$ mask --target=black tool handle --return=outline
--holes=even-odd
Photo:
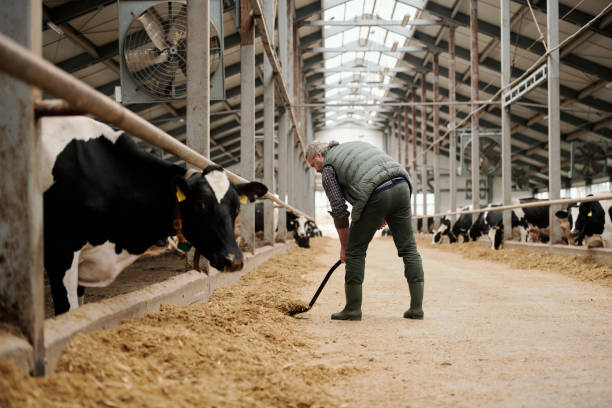
[[[309,304],[309,309],[313,306],[327,282],[335,270],[341,265],[342,261],[338,260],[331,268],[326,275],[324,279],[317,290]]]

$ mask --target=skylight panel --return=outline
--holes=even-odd
[[[344,16],[345,4],[341,4],[337,6],[336,6],[324,11],[324,20],[335,20],[340,21],[344,20]]]
[[[369,61],[377,65],[380,57],[380,52],[365,52],[364,59],[367,61]]]
[[[399,34],[392,32],[389,31],[385,40],[384,44],[388,47],[392,47],[394,42],[397,42],[399,46],[403,46],[405,43],[407,38]]]
[[[349,20],[362,15],[363,4],[363,0],[352,0],[346,3],[345,16],[345,20]]]
[[[341,79],[341,74],[339,73],[333,73],[335,74],[327,75],[325,78],[325,83],[328,84],[333,84],[338,83]]]
[[[324,41],[325,47],[332,48],[337,48],[342,46],[343,42],[343,37],[342,32],[338,34],[334,35],[324,39]]]
[[[380,1],[380,0],[376,2],[376,5],[374,9],[374,14],[379,16],[381,18],[385,19],[390,20],[391,18],[395,3],[395,1]]]
[[[382,44],[384,43],[385,35],[388,31],[380,27],[376,26],[375,27],[371,27],[368,39],[370,41],[376,42]]]
[[[328,68],[334,68],[340,66],[342,62],[342,55],[338,55],[336,56],[325,60],[325,67]]]
[[[394,9],[393,16],[393,20],[402,20],[406,14],[411,16],[412,19],[416,12],[416,9],[412,7],[402,3],[396,2],[395,11]]]
[[[397,58],[383,54],[384,55],[381,55],[379,64],[382,66],[389,67],[395,67],[397,63]]]
[[[354,62],[356,58],[356,52],[347,52],[343,53],[343,61],[342,59],[343,64]]]
[[[356,41],[359,39],[359,33],[360,27],[354,27],[342,33],[344,34],[343,45]]]
[[[373,14],[373,10],[375,2],[375,0],[364,0],[364,4],[363,9],[364,14]]]

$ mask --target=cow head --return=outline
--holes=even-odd
[[[440,225],[438,229],[435,233],[433,237],[433,244],[440,243],[443,235],[445,235],[449,237],[451,243],[458,241],[454,236],[451,229],[451,223],[449,218],[443,217],[440,222]]]
[[[267,187],[261,183],[253,182],[235,185],[230,182],[222,168],[217,166],[209,166],[202,172],[195,173],[186,179],[181,177],[176,180],[177,187],[183,195],[179,200],[184,234],[187,240],[203,255],[211,262],[212,266],[221,271],[233,271],[241,269],[243,265],[243,255],[236,242],[234,234],[234,224],[240,209],[241,198],[251,202],[267,193]]]
[[[572,245],[580,245],[584,237],[576,227],[576,221],[579,217],[580,212],[579,208],[577,204],[571,204],[567,209],[567,211],[560,210],[555,213],[556,217],[561,221],[560,227],[561,225],[562,236],[567,238],[568,243]]]
[[[468,232],[468,236],[470,240],[476,240],[483,234],[488,232],[488,229],[485,229],[484,213],[479,213],[479,214],[476,220],[473,225],[469,228]]]

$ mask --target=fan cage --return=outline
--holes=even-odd
[[[138,15],[132,14],[133,18],[127,30],[123,44],[123,57],[129,76],[135,83],[138,91],[143,91],[154,98],[173,99],[185,99],[187,91],[186,75],[187,71],[187,25],[186,6],[185,2],[171,1],[159,3],[148,8]],[[210,56],[210,68],[211,76],[219,67],[221,47],[217,30],[211,21]]]

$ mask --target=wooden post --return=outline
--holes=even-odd
[[[560,135],[560,94],[559,71],[559,50],[555,48],[559,45],[559,5],[558,0],[547,0],[547,22],[548,44],[548,49],[555,49],[547,56],[548,72],[548,147],[549,171],[549,200],[560,199],[561,176]],[[551,205],[549,215],[550,236],[549,245],[558,244],[561,240],[560,224],[557,221],[555,214],[561,207]]]
[[[479,70],[478,66],[479,62],[478,53],[478,31],[477,0],[470,0],[470,17],[471,39],[470,57],[471,65],[471,87],[472,113],[479,107],[474,102],[478,101],[479,87],[478,89]],[[472,161],[471,165],[472,179],[472,204],[474,209],[478,209],[480,201],[480,192],[479,140],[479,117],[477,113],[473,113],[471,120],[471,145]]]
[[[455,69],[455,26],[449,27],[449,40],[448,44],[449,50],[448,71],[449,87],[449,123],[448,125],[450,129],[449,138],[449,194],[450,192],[449,207],[449,211],[455,211],[457,207],[456,202],[456,193],[457,189],[456,182],[457,169],[456,160],[456,111],[454,103],[455,101],[455,82],[456,78]],[[456,215],[452,215],[451,219],[454,224],[456,219]]]
[[[33,374],[39,376],[44,374],[44,329],[43,252],[43,188],[37,175],[41,161],[40,131],[36,125],[34,117],[34,102],[41,97],[41,91],[0,72],[0,99],[6,102],[0,114],[0,127],[2,131],[0,139],[0,190],[1,201],[0,208],[0,321],[18,325],[32,347],[32,357],[28,364]],[[6,0],[3,5],[3,11],[0,15],[0,31],[40,55],[42,40],[42,2],[34,0]]]
[[[502,113],[501,117],[502,121],[502,195],[503,205],[511,205],[511,125],[510,106],[502,107]],[[500,4],[501,12],[501,82],[502,88],[506,87],[510,82],[511,77],[510,42],[510,0],[501,0]],[[511,239],[512,235],[511,217],[512,211],[504,211],[503,215],[504,235],[504,239]]]
[[[435,104],[433,108],[434,132],[433,138],[434,146],[433,168],[434,172],[434,214],[437,214],[441,212],[440,187],[440,157],[439,134],[440,119],[439,118],[439,106]],[[433,102],[439,102],[439,67],[438,54],[436,53],[433,57]],[[435,223],[436,227],[440,221],[437,217]]]
[[[278,134],[279,144],[278,148],[279,152],[278,157],[278,183],[279,189],[278,193],[282,201],[287,203],[288,165],[289,158],[287,154],[288,149],[288,145],[292,143],[289,139],[289,117],[288,106],[280,112]],[[279,47],[279,58],[282,71],[281,74],[286,81],[287,75],[288,56],[286,47],[287,41],[288,21],[287,0],[278,0],[278,25]],[[287,233],[286,226],[286,210],[283,208],[278,208],[278,224],[277,241],[285,242]]]
[[[422,105],[421,108],[421,147],[422,152],[421,165],[422,163],[421,172],[421,183],[423,198],[423,215],[427,215],[427,132],[426,134],[427,121],[426,106]],[[427,103],[426,82],[426,73],[422,73],[421,80],[421,103]],[[426,219],[424,219],[423,225],[426,226]]]
[[[187,39],[187,106],[186,145],[210,159],[210,5],[208,1],[187,1],[187,23],[189,35]]]
[[[248,180],[253,180],[255,176],[255,53],[254,40],[255,28],[250,1],[241,1],[240,52],[240,63],[241,69],[240,76],[241,102],[240,106],[241,120],[240,133],[241,137],[240,150],[240,160],[241,176]],[[243,237],[246,250],[255,252],[254,204],[242,204],[241,213],[241,233]]]
[[[275,193],[275,179],[274,175],[275,163],[275,140],[274,136],[275,126],[275,84],[272,66],[266,53],[264,57],[264,70],[263,74],[264,80],[264,151],[264,183],[268,188],[269,192]],[[264,242],[267,244],[273,244],[275,231],[274,218],[274,209],[273,202],[269,200],[264,200]],[[264,10],[269,32],[274,33],[275,9],[275,2],[264,2]],[[274,35],[270,38],[274,42]]]

